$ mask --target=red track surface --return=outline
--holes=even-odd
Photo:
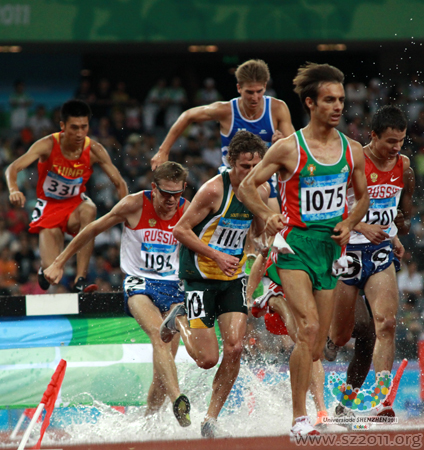
[[[149,441],[142,442],[75,445],[58,445],[42,446],[42,449],[85,450],[208,450],[290,450],[302,448],[324,449],[346,447],[355,450],[362,450],[370,447],[385,449],[391,447],[398,450],[416,448],[421,448],[423,444],[423,430],[414,430],[396,431],[350,433],[334,435],[326,435],[321,439],[324,441],[324,437],[331,437],[337,439],[337,443],[321,442],[316,442],[312,445],[291,443],[288,436],[241,438],[233,438],[209,440],[204,439],[200,440]],[[6,437],[4,433],[0,437],[0,443],[6,444]],[[17,446],[7,448],[16,448]]]

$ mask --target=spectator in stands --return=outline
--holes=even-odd
[[[126,83],[123,81],[119,81],[116,85],[116,89],[111,93],[112,105],[115,107],[121,108],[126,106],[132,102],[133,100],[131,99],[129,94],[126,89]]]
[[[109,153],[115,148],[120,148],[121,145],[113,133],[113,129],[109,117],[103,115],[99,120],[98,125],[93,132],[93,136],[97,139],[100,144],[102,144]]]
[[[349,137],[361,143],[364,147],[369,141],[370,132],[364,125],[364,116],[360,116],[358,115],[353,118],[351,122],[348,126],[348,133]]]
[[[379,109],[387,103],[387,97],[385,88],[383,88],[381,80],[377,78],[372,78],[369,83],[367,89],[367,105],[371,116]]]
[[[412,74],[410,82],[407,89],[408,91],[408,100],[410,104],[408,115],[409,115],[409,120],[412,122],[416,121],[418,117],[420,112],[424,107],[424,87],[422,83],[417,74]]]
[[[29,118],[28,124],[32,132],[34,140],[37,140],[47,135],[52,133],[54,130],[52,121],[47,117],[46,110],[44,105],[37,105],[36,111],[34,115]]]
[[[197,91],[196,96],[195,103],[199,106],[206,105],[222,100],[222,96],[218,91],[215,86],[215,80],[212,78],[206,78],[203,84],[205,86]]]
[[[17,237],[23,232],[27,230],[28,222],[28,215],[25,209],[18,206],[11,206],[6,213],[7,228]]]
[[[349,120],[353,120],[354,117],[357,116],[363,117],[365,112],[365,104],[367,97],[367,91],[364,83],[355,80],[346,84],[345,89],[346,101],[345,99],[346,116]]]
[[[221,151],[220,142],[215,139],[215,137],[210,137],[207,141],[207,145],[202,147],[201,152],[202,160],[207,164],[212,167],[218,167],[221,163]]]
[[[13,159],[12,140],[9,138],[5,137],[1,138],[0,136],[0,168],[5,166],[9,164]]]
[[[416,183],[417,191],[421,198],[424,191],[424,145],[419,148],[418,153],[414,156],[413,161],[414,159],[414,166],[416,178]]]
[[[124,152],[123,151],[124,164],[129,186],[130,192],[135,192],[143,189],[148,186],[144,180],[144,176],[149,172],[148,167],[148,162],[150,159],[152,154],[146,146],[144,137],[134,133],[128,137]]]
[[[18,267],[16,262],[13,258],[10,249],[6,247],[1,250],[0,255],[0,290],[3,292],[8,292],[4,295],[9,295],[16,284],[18,275]]]
[[[417,262],[418,266],[418,271],[424,271],[424,215],[424,211],[419,214],[420,220],[413,220],[411,227],[411,231],[412,231],[415,237],[415,244],[411,249],[413,260]]]
[[[111,133],[116,139],[119,142],[120,146],[123,146],[127,138],[130,133],[126,125],[126,120],[124,112],[119,108],[114,108],[111,115]]]
[[[411,261],[407,266],[407,271],[403,270],[399,273],[398,278],[398,286],[400,294],[405,298],[407,298],[412,294],[415,298],[419,299],[423,299],[423,290],[424,286],[423,275],[417,271],[417,264],[415,261]]]
[[[45,293],[38,284],[37,273],[30,273],[27,279],[20,287],[20,293],[23,295],[40,295]]]
[[[109,115],[112,104],[111,84],[108,78],[104,77],[99,80],[99,82],[95,94],[95,100],[92,106],[93,112],[93,117],[98,118],[104,117]]]
[[[110,283],[110,278],[109,267],[106,260],[104,256],[100,255],[94,256],[94,263],[90,264],[89,270],[88,271],[87,278],[89,281],[94,283],[96,279],[100,279],[106,282]]]
[[[156,126],[157,118],[160,112],[166,108],[167,98],[166,80],[164,78],[160,78],[156,83],[154,87],[149,91],[147,97],[145,101],[144,110],[144,126],[145,130],[149,132],[153,132]]]
[[[91,105],[95,102],[96,98],[95,94],[92,89],[91,82],[88,78],[82,78],[80,82],[80,84],[76,91],[74,95],[75,99],[78,99],[84,101],[90,105]]]
[[[416,150],[417,150],[424,147],[424,108],[420,110],[417,120],[411,125],[409,133],[409,136],[414,145]]]
[[[29,108],[32,103],[32,99],[25,90],[25,83],[21,80],[17,80],[14,84],[14,91],[9,98],[9,102],[11,109],[10,121],[11,129],[14,131],[19,131],[26,127],[28,122],[28,116]]]
[[[409,293],[404,299],[401,305],[398,323],[397,338],[397,345],[400,357],[409,359],[407,360],[417,359],[418,353],[418,341],[423,331],[422,318],[417,296],[413,293]]]
[[[18,252],[13,256],[18,266],[17,282],[22,284],[26,283],[31,273],[37,274],[38,268],[36,265],[37,259],[33,251],[30,246],[29,235],[24,232],[19,235],[19,248]]]
[[[273,97],[277,97],[277,93],[275,89],[273,87],[273,80],[271,77],[268,81],[266,88],[265,95]]]
[[[6,228],[6,222],[5,218],[1,217],[0,218],[0,252],[5,248],[9,248],[9,247],[12,242],[14,238],[13,234]]]
[[[174,77],[171,82],[170,87],[168,87],[166,95],[165,127],[169,129],[178,118],[185,108],[187,103],[187,97],[185,89],[181,86],[181,79],[178,77]]]

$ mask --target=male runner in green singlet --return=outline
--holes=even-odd
[[[241,199],[253,214],[266,222],[266,232],[271,236],[284,229],[283,235],[295,254],[279,254],[276,263],[284,292],[297,325],[297,340],[290,359],[290,365],[293,407],[293,426],[290,433],[292,437],[319,434],[311,425],[306,410],[306,394],[310,384],[312,363],[320,358],[327,336],[333,309],[333,290],[338,279],[332,275],[332,265],[341,255],[341,247],[347,244],[350,232],[366,213],[369,203],[364,170],[364,158],[361,145],[347,138],[336,130],[342,114],[345,96],[343,86],[344,74],[336,68],[325,64],[310,63],[299,69],[294,81],[295,89],[310,117],[310,122],[304,129],[285,139],[280,140],[270,148],[263,160],[242,182],[240,192]],[[276,214],[263,203],[255,190],[274,172],[279,172],[280,189],[283,214]],[[351,180],[357,203],[351,214],[347,214],[346,194],[347,186]]]

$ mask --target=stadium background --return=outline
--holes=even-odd
[[[19,184],[27,199],[26,209],[21,210],[10,207],[3,171],[14,159],[26,151],[34,140],[58,129],[58,107],[72,96],[88,100],[94,112],[90,135],[105,146],[133,192],[150,187],[149,159],[157,150],[169,126],[184,109],[216,99],[229,100],[237,95],[234,71],[237,65],[250,58],[262,58],[269,64],[272,80],[269,93],[287,101],[295,128],[302,127],[305,119],[291,82],[299,66],[307,61],[334,64],[346,74],[346,112],[340,129],[364,144],[368,141],[370,116],[380,105],[396,103],[407,113],[409,120],[408,138],[403,150],[411,159],[418,181],[410,236],[402,238],[407,251],[400,281],[401,297],[397,335],[397,358],[417,359],[419,338],[422,332],[424,249],[424,207],[422,184],[424,173],[424,95],[422,66],[424,2],[408,0],[364,0],[360,1],[316,0],[294,1],[212,0],[101,0],[24,0],[0,2],[0,236],[0,288],[2,295],[39,294],[36,275],[39,266],[37,238],[26,233],[35,200],[36,166],[20,173]],[[201,184],[215,174],[219,159],[219,129],[209,124],[204,126],[193,125],[178,142],[170,157],[190,167],[190,180],[187,198],[191,197]],[[122,278],[119,268],[119,227],[97,239],[89,273],[90,280],[99,282],[102,292],[119,291]],[[89,194],[97,204],[99,216],[108,211],[117,199],[113,189],[100,171],[95,171],[89,186]],[[259,343],[251,354],[264,353],[276,362],[286,362],[289,349],[281,345],[275,357],[275,342]],[[53,289],[57,293],[69,292],[74,266],[69,263],[63,286]],[[419,409],[416,384],[411,407]],[[411,385],[417,382],[418,370],[416,365]]]

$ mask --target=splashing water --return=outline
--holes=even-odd
[[[73,403],[87,403],[91,399],[91,406],[80,406],[56,409],[53,415],[50,428],[43,441],[44,445],[59,444],[72,445],[92,443],[137,442],[155,440],[183,440],[200,438],[200,427],[206,413],[210,399],[213,379],[216,370],[201,370],[191,363],[185,363],[178,366],[180,389],[189,397],[191,404],[191,427],[181,428],[173,415],[171,402],[166,401],[158,413],[145,417],[146,407],[126,406],[124,414],[105,404],[97,401],[89,393],[82,393],[76,398],[72,399]],[[290,378],[287,366],[263,364],[259,367],[242,364],[238,378],[218,419],[218,437],[235,437],[274,436],[288,434],[291,426],[292,418],[292,410]],[[307,409],[310,416],[314,421],[316,413],[312,398],[308,393]],[[41,424],[37,424],[32,435],[29,445],[37,440]],[[328,410],[333,411],[337,402],[335,400]],[[6,444],[0,444],[0,448],[11,448]]]

